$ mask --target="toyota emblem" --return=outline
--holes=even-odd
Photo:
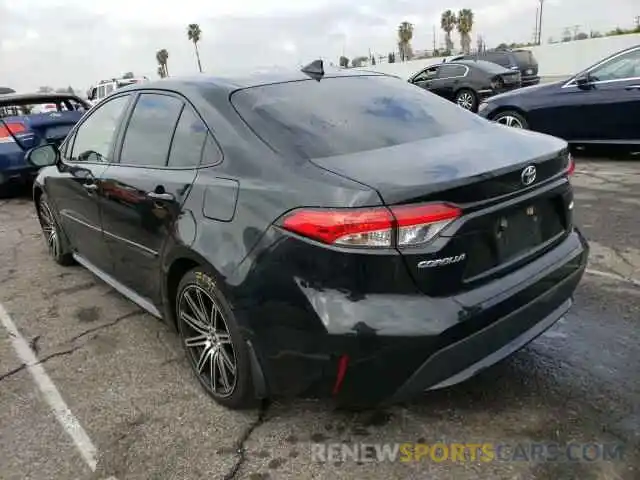
[[[521,179],[522,183],[524,186],[528,186],[532,184],[536,179],[536,167],[532,165],[530,165],[523,170],[521,174]]]

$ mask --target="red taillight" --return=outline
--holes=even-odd
[[[572,155],[569,152],[568,157],[568,164],[567,173],[569,176],[573,174],[575,170],[575,162]]]
[[[414,206],[410,205],[398,206],[388,208],[384,207],[348,209],[296,209],[285,217],[282,226],[292,232],[328,244],[347,246],[388,248],[393,246],[406,247],[421,245],[433,239],[440,231],[461,214],[460,209],[451,205],[437,203]]]
[[[26,131],[25,125],[19,122],[15,122],[7,123],[0,122],[0,138],[11,138],[12,135],[18,134]]]

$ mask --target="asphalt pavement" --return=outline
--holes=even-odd
[[[575,176],[577,221],[592,244],[590,267],[575,295],[575,307],[556,326],[518,354],[461,385],[428,394],[413,403],[376,411],[358,412],[336,411],[328,401],[294,400],[273,402],[256,411],[234,413],[216,405],[197,385],[174,333],[80,267],[62,268],[49,259],[29,196],[0,200],[0,360],[0,480],[47,479],[325,479],[449,479],[640,479],[640,178],[640,158],[623,160],[579,157]],[[518,446],[573,444],[577,457],[567,461],[523,455],[487,461],[427,455],[419,461],[368,461],[338,456],[318,458],[313,449],[331,444],[389,446],[399,443],[433,445],[439,442],[449,449],[453,443]],[[601,460],[596,451],[604,446],[622,448],[618,457]]]

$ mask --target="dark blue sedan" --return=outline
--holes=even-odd
[[[565,81],[539,85],[524,88],[492,97],[481,104],[478,113],[485,118],[512,127],[529,129],[559,137],[575,144],[640,144],[640,44],[612,55]]]

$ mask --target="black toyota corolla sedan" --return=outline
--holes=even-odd
[[[176,328],[199,383],[221,404],[231,408],[250,408],[258,399],[294,395],[334,397],[339,404],[365,405],[402,401],[426,391],[454,384],[503,359],[537,337],[567,312],[587,261],[588,245],[572,221],[573,196],[569,178],[574,165],[563,140],[490,122],[395,77],[365,72],[325,71],[320,61],[301,71],[231,79],[205,77],[162,80],[119,90],[87,112],[60,147],[41,145],[26,156],[34,165],[44,166],[34,185],[35,205],[51,255],[59,264],[79,263],[141,307]]]

